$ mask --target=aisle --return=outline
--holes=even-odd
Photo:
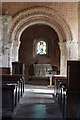
[[[23,96],[20,100],[20,104],[25,104],[38,103],[54,103],[53,97],[54,93],[54,88],[52,88],[54,87],[50,88],[46,86],[42,86],[30,85],[25,85],[25,91]]]
[[[20,100],[20,102],[13,115],[13,118],[17,119],[15,118],[17,118],[21,119],[19,118],[28,118],[26,119],[31,118],[31,119],[34,118],[62,118],[62,113],[60,109],[59,105],[55,97],[54,95],[53,97],[54,89],[55,88],[49,88],[45,86],[39,86],[25,85],[25,91],[23,96]]]

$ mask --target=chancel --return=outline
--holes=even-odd
[[[9,2],[3,1],[5,2],[0,2],[0,6],[2,9],[0,12],[0,85],[2,97],[2,109],[0,105],[1,120],[8,119],[12,120],[17,119],[27,119],[31,118],[31,119],[42,118],[51,119],[49,118],[58,119],[80,119],[80,33],[79,35],[80,29],[80,2],[77,1],[73,2],[57,2],[53,0],[48,2],[47,1],[39,2],[18,2],[11,2],[7,0]]]

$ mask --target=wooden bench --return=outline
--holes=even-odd
[[[17,104],[18,103],[21,96],[22,96],[23,91],[24,87],[23,89],[24,85],[23,87],[23,81],[22,76],[18,75],[13,75],[3,74],[5,75],[0,75],[0,77],[2,80],[2,84],[6,84],[4,85],[8,84],[12,84],[10,85],[17,84],[16,91],[16,103],[14,104]],[[18,101],[18,102],[17,103],[17,101]]]
[[[53,76],[54,86],[54,90],[56,95],[58,92],[58,88],[60,84],[63,85],[64,85],[64,88],[65,86],[67,90],[67,76],[65,75],[55,75]]]
[[[68,94],[80,94],[80,61],[75,60],[71,61],[69,61],[71,60],[67,61],[67,74],[68,88]]]
[[[13,84],[11,85],[3,84],[2,87],[2,118],[4,118],[11,117],[14,110],[16,106],[16,86],[17,88],[16,83],[14,86]]]
[[[14,109],[18,103],[20,98],[21,97],[24,90],[23,86],[24,88],[23,82],[24,84],[24,77],[23,79],[22,75],[16,75],[2,74],[4,75],[0,75],[0,81],[2,78],[2,106],[3,114],[9,113],[10,111],[10,113],[13,112]]]
[[[7,84],[3,84],[2,87],[2,110],[5,111],[13,111],[15,107],[15,104],[16,100],[15,102],[16,95],[16,91],[15,93],[16,89],[16,84],[11,84],[13,85],[9,84],[11,85]]]
[[[2,78],[2,84],[11,84],[9,83],[14,84],[15,82],[18,86],[18,96],[19,94],[18,100],[20,97],[20,95],[21,97],[24,90],[24,84],[23,86],[24,82],[23,79],[21,75],[13,75],[3,74],[5,75],[0,75],[0,78]]]
[[[10,67],[0,67],[0,74],[10,74]]]
[[[9,86],[15,86],[15,96],[16,94],[15,99],[15,107],[19,101],[20,97],[20,80],[19,79],[21,78],[17,77],[15,78],[14,76],[8,75],[0,75],[0,79],[2,76],[2,86],[6,86],[7,84],[7,88]],[[3,90],[2,93],[3,95]],[[5,92],[6,92],[6,91],[5,90]]]

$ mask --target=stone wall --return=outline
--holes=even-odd
[[[1,33],[2,39],[2,65],[3,67],[7,67],[10,66],[10,59],[9,61],[10,57],[10,45],[11,43],[9,41],[9,25],[11,20],[11,16],[9,16],[6,12],[5,15],[2,16],[2,35]]]
[[[65,2],[61,3],[62,2],[58,3],[60,2],[52,3],[53,2],[49,3],[44,2],[42,3],[19,3],[15,2],[17,3],[3,3],[3,16],[5,12],[5,10],[8,10],[10,16],[13,18],[22,11],[24,11],[26,9],[33,7],[38,7],[42,6],[46,8],[47,8],[47,7],[55,10],[53,11],[57,11],[59,13],[59,17],[65,20],[66,22],[69,26],[72,34],[72,39],[70,40],[69,38],[67,43],[66,39],[67,40],[66,38],[65,42],[66,41],[65,43],[61,43],[59,44],[60,46],[60,50],[65,50],[64,51],[64,54],[63,51],[61,53],[61,57],[60,55],[61,59],[60,63],[61,65],[61,70],[64,72],[60,72],[63,74],[66,73],[66,66],[64,71],[64,67],[66,64],[65,60],[66,61],[67,59],[71,59],[73,60],[78,59],[78,3],[76,2],[70,3],[72,2],[63,3]],[[15,49],[13,50],[15,51],[13,51],[16,57],[17,51],[16,53]],[[64,23],[63,26],[60,26],[64,28]],[[68,31],[65,31],[65,35],[66,33]],[[67,46],[67,50],[66,52],[66,48]],[[16,48],[17,47],[13,47],[15,48]],[[17,32],[19,32],[18,30]],[[16,45],[15,43],[14,45]],[[63,35],[64,37],[64,34]]]

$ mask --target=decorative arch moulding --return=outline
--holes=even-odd
[[[72,40],[72,34],[70,28],[68,24],[62,16],[55,10],[51,8],[45,7],[32,7],[34,8],[30,8],[23,11],[15,16],[12,21],[9,33],[9,37],[11,41],[12,39],[12,34],[14,34],[18,27],[18,30],[20,26],[21,28],[21,25],[26,23],[26,21],[31,20],[29,19],[35,18],[36,21],[37,17],[41,18],[39,17],[45,18],[45,16],[48,21],[49,19],[53,21],[56,21],[57,25],[62,29],[65,35],[65,39],[68,40]],[[22,24],[19,23],[23,22],[22,23]]]
[[[42,18],[44,17],[36,19],[31,19],[27,21],[23,24],[20,25],[20,27],[19,25],[15,31],[15,40],[18,40],[18,38],[23,31],[30,26],[35,25],[35,23],[38,24],[44,24],[49,26],[54,29],[59,36],[60,39],[62,40],[62,39],[65,40],[65,38],[64,34],[63,34],[64,32],[59,29],[56,23],[56,26],[55,23],[52,23],[54,22],[49,19],[47,21],[46,17],[45,19]],[[60,35],[60,33],[63,35],[63,36]],[[64,39],[63,39],[63,38],[64,38]]]

